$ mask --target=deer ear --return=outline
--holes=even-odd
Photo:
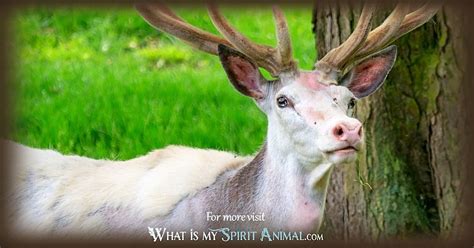
[[[249,96],[257,100],[265,98],[263,86],[267,83],[266,79],[262,76],[257,65],[253,61],[243,54],[233,49],[219,43],[218,48],[218,52],[221,62],[225,70],[230,81],[235,88],[244,95]]]
[[[387,76],[393,66],[396,59],[397,49],[395,45],[392,45],[372,55],[358,63],[354,68],[343,77],[341,85],[345,86],[358,98],[362,98],[371,94],[381,87]]]

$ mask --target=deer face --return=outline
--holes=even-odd
[[[219,56],[230,81],[239,92],[254,99],[259,107],[266,113],[269,123],[269,132],[268,139],[273,139],[272,143],[281,145],[280,149],[286,149],[289,153],[293,153],[301,160],[312,163],[323,162],[340,163],[353,160],[363,141],[363,131],[361,122],[353,117],[354,109],[357,100],[371,94],[382,85],[395,60],[396,54],[396,46],[391,46],[367,58],[358,64],[338,82],[332,80],[323,72],[319,70],[307,71],[289,71],[280,74],[278,80],[268,81],[261,75],[256,64],[243,54],[225,46],[219,46]]]

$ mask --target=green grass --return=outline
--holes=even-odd
[[[266,126],[265,117],[251,100],[237,93],[229,83],[217,57],[195,50],[178,40],[154,30],[131,8],[32,8],[20,10],[14,18],[14,42],[16,46],[14,66],[15,77],[12,93],[14,97],[14,114],[11,139],[33,147],[52,148],[68,154],[72,153],[96,158],[127,159],[170,144],[177,144],[234,151],[243,154],[248,154],[257,150],[265,138]],[[233,9],[223,8],[224,13],[235,26],[254,41],[271,45],[275,43],[272,14],[268,9]],[[311,6],[304,8],[292,9],[284,8],[289,22],[295,55],[302,68],[310,69],[315,57],[314,40],[311,30]],[[193,24],[216,33],[203,8],[193,9],[178,8],[177,13]]]

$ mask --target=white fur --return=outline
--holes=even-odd
[[[67,222],[67,226],[88,231],[104,231],[105,220],[101,216],[93,213],[102,209],[133,209],[134,217],[142,220],[165,215],[171,211],[177,203],[187,195],[191,195],[203,188],[212,184],[223,171],[236,168],[248,162],[249,157],[239,157],[231,153],[213,150],[197,149],[179,146],[171,146],[151,152],[147,155],[126,161],[97,160],[78,156],[63,155],[54,151],[31,148],[11,142],[7,142],[14,155],[13,167],[14,179],[12,198],[11,207],[13,212],[10,217],[18,230],[33,232],[45,232],[52,231]]]

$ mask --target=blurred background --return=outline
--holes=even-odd
[[[194,49],[173,37],[164,34],[150,27],[133,8],[76,8],[50,7],[21,9],[14,18],[17,59],[15,63],[16,81],[13,91],[15,101],[13,131],[13,140],[30,146],[56,149],[64,153],[72,153],[96,158],[127,159],[170,144],[176,144],[233,151],[242,154],[250,154],[256,151],[263,142],[266,130],[265,116],[261,113],[251,100],[239,94],[229,83],[217,57]],[[254,41],[272,45],[276,42],[271,9],[260,8],[256,11],[250,8],[229,9],[223,8],[223,12],[230,22]],[[315,48],[314,37],[311,31],[311,5],[306,8],[284,8],[290,27],[296,57],[303,68],[310,69],[315,59]],[[176,13],[192,24],[217,34],[204,8],[174,8]]]

